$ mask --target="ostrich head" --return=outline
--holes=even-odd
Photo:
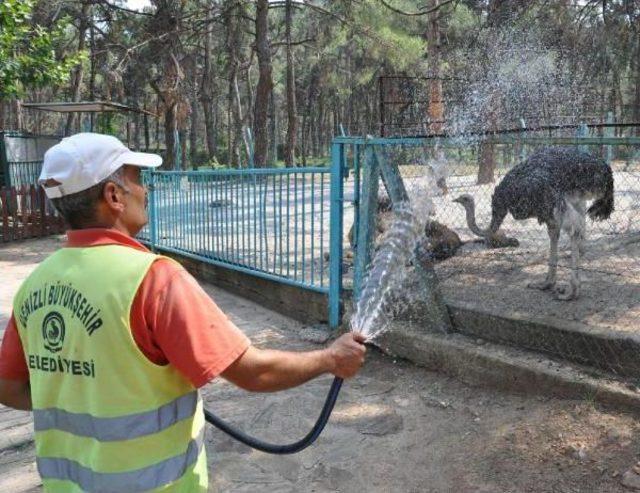
[[[469,194],[463,194],[452,201],[460,204],[465,208],[467,224],[470,230],[476,235],[485,239],[485,243],[492,248],[516,247],[519,246],[519,241],[515,238],[508,237],[496,231],[492,233],[489,229],[483,229],[479,228],[476,222],[475,211],[475,199]]]
[[[473,197],[469,194],[463,194],[461,195],[452,201],[460,204],[467,210],[474,210],[475,208],[475,202]]]
[[[452,201],[458,203],[465,207],[466,213],[467,225],[472,232],[478,236],[486,239],[489,235],[489,231],[480,229],[477,225],[475,215],[475,202],[473,197],[469,194],[463,194]]]

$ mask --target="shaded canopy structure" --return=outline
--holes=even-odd
[[[22,108],[27,108],[45,111],[50,111],[63,113],[80,112],[96,113],[115,112],[130,112],[144,114],[157,117],[157,115],[147,110],[134,107],[119,103],[104,101],[85,101],[81,102],[55,102],[33,103],[22,103]]]
[[[156,114],[147,110],[121,103],[110,101],[101,101],[60,102],[30,102],[21,104],[21,109],[28,109],[66,114],[72,113],[87,114],[91,115],[90,119],[86,120],[82,128],[83,131],[97,131],[101,133],[114,134],[118,133],[119,128],[113,126],[111,117],[120,114],[131,113],[141,115],[145,118],[145,122],[144,127],[147,128],[146,120],[149,116],[155,118],[159,118]],[[132,134],[131,123],[127,122],[123,127],[127,135],[116,135],[124,139],[130,148],[132,145]],[[145,136],[144,151],[150,150],[149,138],[149,134],[145,129]],[[106,120],[95,119],[94,114],[106,115]],[[161,147],[157,141],[157,134],[156,141],[155,152],[162,152]]]

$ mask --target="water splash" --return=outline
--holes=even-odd
[[[502,128],[520,127],[523,123],[529,127],[555,123],[576,123],[584,106],[585,92],[581,76],[572,62],[571,53],[563,52],[554,41],[553,33],[526,25],[519,24],[508,27],[491,28],[482,33],[473,48],[456,53],[456,58],[465,62],[459,65],[467,82],[459,104],[451,108],[446,131],[461,140],[461,144],[470,141],[469,133],[495,130]]]
[[[508,28],[488,29],[479,35],[474,49],[455,55],[464,71],[461,75],[468,81],[457,95],[459,103],[449,108],[449,116],[445,131],[452,136],[454,146],[466,147],[480,138],[471,134],[519,126],[523,123],[530,127],[553,123],[576,123],[584,104],[584,91],[581,85],[581,78],[572,64],[570,53],[562,53],[548,33],[519,25]],[[369,341],[382,333],[393,316],[416,300],[419,294],[403,288],[410,272],[408,265],[414,258],[414,253],[424,231],[424,221],[433,210],[433,204],[423,202],[439,192],[433,183],[446,178],[449,159],[444,149],[436,149],[394,147],[385,151],[385,160],[399,166],[405,164],[417,164],[431,169],[431,182],[428,194],[423,190],[410,195],[414,208],[407,203],[394,205],[394,219],[382,240],[367,271],[350,323],[352,330],[362,332]]]
[[[368,340],[372,340],[387,328],[390,315],[397,313],[397,295],[403,285],[409,271],[407,265],[413,258],[418,241],[424,230],[424,222],[418,219],[426,215],[420,211],[414,211],[408,201],[394,205],[393,212],[394,216],[389,228],[385,233],[368,269],[362,285],[360,295],[355,305],[355,309],[350,321],[351,330],[362,333]]]

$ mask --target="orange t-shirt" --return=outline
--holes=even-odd
[[[202,386],[217,376],[246,351],[250,344],[249,339],[233,324],[186,270],[174,262],[164,259],[159,259],[154,262],[140,285],[131,308],[130,321],[133,338],[145,356],[151,361],[160,365],[172,364],[196,387]],[[13,315],[12,315],[6,329],[0,350],[0,378],[24,381],[29,381],[28,367]],[[87,247],[111,244],[125,245],[140,250],[148,250],[133,238],[111,229],[68,230],[66,247]]]

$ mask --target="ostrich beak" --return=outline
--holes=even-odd
[[[454,199],[451,201],[457,203],[461,204],[462,202],[460,198],[459,197]]]

